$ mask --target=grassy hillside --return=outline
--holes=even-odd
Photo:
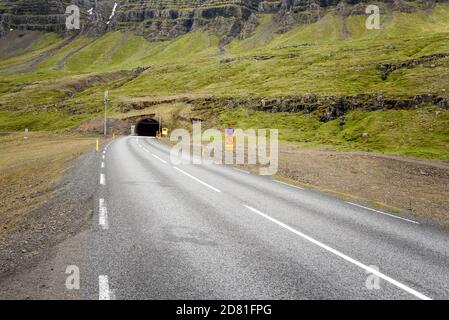
[[[381,30],[366,30],[364,16],[351,16],[344,18],[329,9],[321,20],[314,24],[298,26],[283,34],[277,33],[271,15],[260,15],[258,28],[248,39],[231,41],[223,50],[219,47],[220,38],[205,32],[193,32],[170,41],[150,43],[142,37],[123,32],[111,32],[99,38],[78,36],[70,41],[54,34],[36,34],[21,46],[11,47],[11,39],[20,35],[19,31],[12,32],[8,41],[0,40],[0,131],[21,130],[26,127],[32,130],[53,130],[71,127],[90,117],[96,117],[101,112],[103,91],[108,87],[113,109],[119,117],[119,104],[148,97],[211,95],[218,97],[278,97],[311,93],[321,96],[341,96],[359,94],[382,94],[396,99],[427,93],[449,98],[449,57],[394,71],[384,80],[377,66],[381,63],[398,63],[438,53],[449,53],[449,5],[441,4],[430,10],[407,14],[396,12],[382,16]],[[230,111],[223,108],[217,123],[222,126],[268,126],[282,128],[282,140],[339,146],[345,148],[383,151],[449,160],[449,112],[430,105],[422,110],[399,110],[368,112],[356,111],[348,113],[343,128],[338,120],[323,123],[313,115],[252,113],[248,116],[248,110],[240,109]],[[140,66],[148,66],[147,70],[137,76],[131,75],[131,70]],[[368,139],[360,139],[363,132],[370,134]]]
[[[258,111],[250,111],[243,109],[238,109],[231,112],[226,112],[221,115],[218,123],[223,127],[231,126],[244,129],[253,128],[277,128],[279,132],[279,138],[283,141],[297,144],[303,147],[324,146],[334,146],[339,150],[348,150],[371,151],[394,154],[398,154],[433,159],[449,160],[449,112],[439,110],[434,107],[426,107],[418,110],[395,110],[368,112],[353,111],[347,115],[345,125],[341,127],[338,119],[323,123],[310,115],[286,113],[278,113],[274,114]]]

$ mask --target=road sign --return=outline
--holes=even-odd
[[[235,130],[232,128],[227,128],[226,131],[226,138],[225,149],[231,151],[235,150],[234,149],[234,136]]]

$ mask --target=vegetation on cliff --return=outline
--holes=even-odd
[[[87,118],[97,117],[102,111],[103,90],[109,89],[113,112],[118,116],[134,107],[137,99],[145,108],[145,101],[187,99],[192,109],[192,117],[198,117],[195,100],[213,96],[215,102],[227,101],[213,108],[220,116],[215,119],[219,125],[260,125],[281,128],[281,139],[303,143],[316,143],[350,148],[408,154],[432,158],[449,159],[449,114],[447,102],[449,98],[449,4],[440,3],[430,8],[392,9],[381,3],[381,30],[365,29],[366,14],[341,14],[341,7],[321,7],[319,21],[307,23],[296,23],[281,31],[285,21],[280,20],[281,10],[274,11],[268,6],[260,12],[256,6],[252,9],[257,19],[254,29],[249,29],[245,37],[236,36],[224,43],[225,36],[208,27],[199,28],[163,41],[149,39],[144,35],[136,35],[136,30],[116,26],[116,30],[96,36],[87,32],[55,33],[13,30],[0,37],[0,130],[54,130],[74,127]],[[316,110],[283,109],[282,102],[312,96],[330,103]],[[342,114],[337,110],[334,117],[322,117],[328,107],[336,108],[332,101],[356,101],[352,104],[343,103]],[[245,104],[235,105],[232,101],[258,101],[259,105],[248,108]],[[260,113],[268,100],[281,102],[265,112]],[[398,106],[391,110],[375,100],[392,101]],[[432,98],[420,100],[419,104],[412,103],[417,96]],[[357,5],[346,7],[346,11],[356,12]],[[286,10],[283,14],[301,14]],[[365,104],[366,108],[352,107]],[[242,114],[248,122],[242,122]]]

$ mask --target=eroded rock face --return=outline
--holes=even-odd
[[[145,36],[150,40],[163,40],[176,37],[192,31],[207,29],[223,37],[224,41],[234,38],[244,38],[250,35],[257,25],[256,13],[272,13],[277,21],[280,31],[286,31],[295,24],[316,22],[324,15],[324,8],[337,5],[336,14],[346,15],[353,14],[364,14],[365,5],[369,2],[358,0],[129,0],[123,3],[116,0],[0,0],[0,33],[10,30],[36,30],[56,32],[65,32],[65,10],[68,5],[74,4],[80,7],[81,12],[82,28],[81,32],[96,35],[112,30],[125,29],[133,30],[136,34]],[[393,0],[382,0],[390,9],[406,12],[413,12],[417,7],[430,8],[436,0],[419,0],[413,1]],[[113,17],[110,19],[115,2],[119,4]],[[87,12],[92,7],[92,14]],[[449,0],[438,0],[445,3]]]
[[[4,32],[10,29],[19,30],[36,30],[56,32],[65,32],[65,10],[68,5],[74,4],[80,7],[82,31],[93,33],[100,33],[111,30],[124,29],[134,30],[136,34],[144,35],[151,40],[163,40],[176,37],[191,31],[206,29],[227,37],[244,37],[254,30],[257,23],[254,15],[261,0],[238,0],[234,1],[216,0],[128,0],[123,4],[119,4],[113,17],[110,19],[116,0],[0,0],[0,32]],[[88,13],[89,8],[93,8],[92,13]]]

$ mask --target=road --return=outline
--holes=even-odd
[[[170,148],[155,140],[141,137],[125,137],[113,141],[99,156],[100,175],[94,224],[89,244],[87,268],[87,296],[91,299],[449,299],[449,236],[447,230],[428,225],[412,217],[398,216],[362,207],[313,190],[304,189],[222,165],[172,165],[170,161]]]

